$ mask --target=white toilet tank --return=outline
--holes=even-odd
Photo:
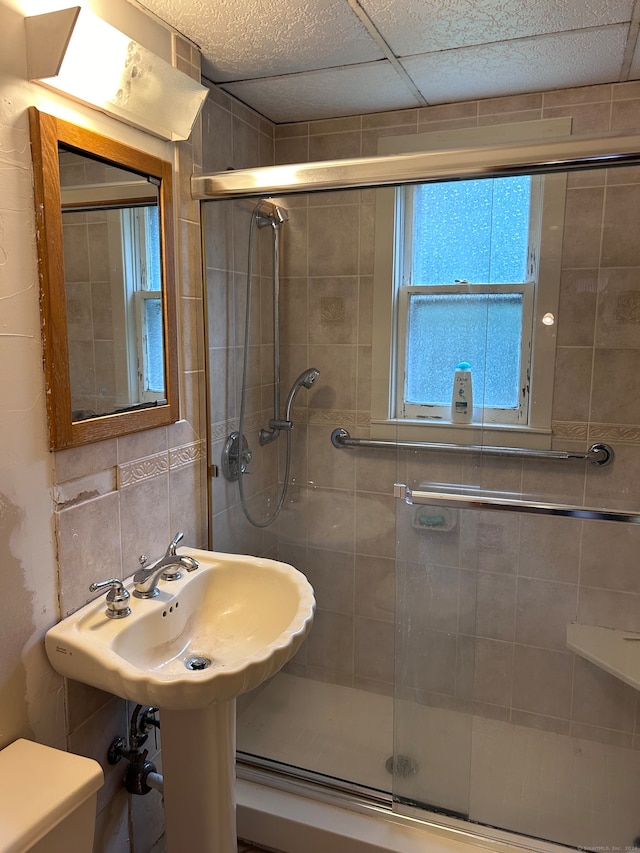
[[[19,739],[0,751],[0,853],[91,853],[94,838],[97,792],[104,782],[103,771],[95,760],[58,750],[24,739]]]

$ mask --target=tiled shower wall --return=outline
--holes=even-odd
[[[555,501],[634,509],[640,505],[640,412],[636,395],[627,393],[640,365],[640,257],[636,232],[640,199],[637,169],[617,173],[595,172],[570,177],[567,200],[553,417],[553,447],[584,449],[595,440],[609,441],[617,451],[615,465],[600,470],[580,463],[500,461],[440,454],[400,457],[378,450],[335,450],[328,439],[333,428],[346,427],[353,435],[366,436],[369,423],[372,298],[374,193],[358,191],[283,199],[291,216],[284,235],[282,355],[287,378],[313,364],[322,376],[305,398],[294,433],[293,486],[279,525],[278,555],[305,571],[316,589],[319,612],[310,638],[288,669],[296,674],[386,693],[393,691],[395,503],[391,493],[393,481],[465,483],[535,495]],[[399,521],[399,537],[416,583],[408,595],[436,654],[406,663],[406,686],[419,700],[447,706],[469,697],[470,684],[460,674],[475,660],[473,695],[476,712],[505,720],[627,746],[636,745],[640,724],[636,691],[566,650],[564,630],[569,621],[640,631],[640,578],[634,558],[639,542],[635,527],[573,520],[462,513],[456,530],[449,534],[413,530],[405,507]],[[628,83],[276,127],[275,163],[373,155],[380,137],[571,115],[574,134],[640,127],[640,85]]]
[[[109,218],[115,214],[107,210],[79,211],[66,210],[63,217],[65,283],[66,287],[70,373],[72,393],[72,411],[85,410],[99,414],[113,412],[116,406],[116,372],[114,352],[114,334],[109,262]],[[119,169],[89,160],[72,152],[60,152],[60,178],[62,187],[89,182],[107,182],[111,171],[114,182],[123,176]]]
[[[208,367],[211,462],[220,469],[223,448],[227,438],[238,426],[243,368],[247,282],[249,223],[255,200],[210,202],[203,206],[207,287]],[[249,362],[248,361],[245,431],[253,439],[259,427],[267,424],[273,410],[273,332],[272,229],[255,229],[254,241]],[[205,172],[273,164],[273,125],[219,90],[212,90],[204,113],[203,158]],[[258,529],[247,522],[240,507],[238,483],[229,483],[219,470],[219,476],[211,479],[211,535],[214,549],[273,555],[276,549],[276,527]],[[251,466],[251,475],[243,478],[250,509],[261,520],[263,503],[275,493],[278,479],[279,442],[260,450]]]

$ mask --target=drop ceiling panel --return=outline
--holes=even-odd
[[[144,7],[201,47],[204,75],[273,121],[284,122],[407,108],[417,105],[416,85],[427,103],[435,104],[568,87],[600,84],[640,78],[640,50],[637,46],[640,0],[128,0]]]
[[[144,0],[144,6],[193,40],[202,50],[206,58],[206,68],[214,82],[249,79],[371,61],[382,58],[383,54],[344,0],[218,0]]]
[[[628,22],[632,16],[633,0],[531,0],[515,3],[502,0],[402,0],[359,0],[397,57],[433,51],[585,28]]]
[[[371,112],[416,107],[417,102],[389,62],[377,62],[265,79],[223,84],[222,88],[277,123],[325,118]]]
[[[609,80],[617,80],[623,60],[627,29],[624,24],[604,28],[550,35],[408,57],[402,60],[402,64],[428,102],[434,104],[470,99],[492,97],[558,88],[590,85]]]

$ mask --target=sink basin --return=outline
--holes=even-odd
[[[196,709],[233,698],[255,687],[278,672],[299,648],[311,627],[315,605],[314,593],[305,576],[288,564],[262,558],[185,548],[177,551],[195,556],[201,567],[176,581],[158,583],[159,595],[151,599],[130,598],[131,614],[123,619],[107,618],[104,595],[81,608],[50,629],[45,636],[46,651],[53,667],[61,674],[138,703],[179,711]],[[132,592],[132,578],[124,585]]]

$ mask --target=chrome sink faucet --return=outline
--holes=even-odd
[[[157,596],[158,592],[157,585],[160,579],[169,581],[179,579],[183,574],[179,571],[183,568],[190,572],[196,570],[199,566],[198,560],[188,555],[178,555],[175,550],[185,534],[178,532],[168,547],[165,555],[147,567],[148,556],[140,555],[139,560],[141,567],[134,575],[133,579],[134,585],[133,595],[138,598],[149,598]]]

